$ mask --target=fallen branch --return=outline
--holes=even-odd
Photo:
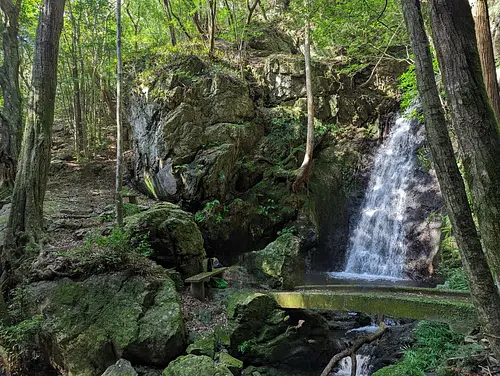
[[[337,362],[344,358],[344,357],[351,356],[356,353],[363,344],[372,342],[377,339],[381,337],[387,329],[387,326],[382,322],[378,330],[373,334],[355,341],[352,347],[345,350],[333,356],[323,371],[320,376],[328,376],[328,375]]]

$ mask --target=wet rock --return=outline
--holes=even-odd
[[[107,368],[105,372],[101,375],[104,376],[138,376],[138,374],[134,368],[132,366],[130,362],[124,359],[120,359],[113,365]]]
[[[131,232],[132,236],[137,235],[149,234],[147,240],[150,244],[153,250],[151,258],[166,268],[177,268],[184,278],[200,273],[202,270],[202,264],[205,257],[205,250],[203,244],[203,238],[196,224],[192,215],[182,210],[176,205],[169,203],[160,203],[153,206],[148,210],[126,218],[126,222],[125,229]]]
[[[163,376],[192,376],[196,375],[211,376],[233,376],[232,372],[223,364],[218,364],[212,359],[206,356],[198,356],[190,354],[190,355],[180,357],[171,362],[163,372]]]
[[[76,282],[66,278],[50,282],[40,282],[29,285],[26,294],[30,315],[41,314],[44,318],[39,338],[40,347],[46,349],[51,362],[66,372],[81,376],[92,376],[100,374],[122,356],[136,363],[157,366],[163,366],[182,352],[186,335],[179,299],[173,282],[166,277],[159,281],[150,281],[138,276],[129,276],[125,273],[96,275],[80,282]]]
[[[303,283],[305,274],[305,258],[301,251],[301,243],[299,238],[290,233],[286,233],[277,238],[274,242],[270,243],[264,250],[253,252],[243,255],[243,263],[249,270],[253,274],[257,274],[267,281],[270,286],[274,288],[280,287],[284,289],[290,289]]]

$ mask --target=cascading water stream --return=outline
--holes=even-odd
[[[412,129],[412,121],[401,116],[396,122],[391,131],[388,138],[376,155],[366,196],[362,205],[361,215],[348,246],[346,270],[342,273],[333,273],[335,277],[339,278],[394,279],[403,279],[406,256],[406,251],[404,227],[404,219],[406,210],[407,190],[413,171],[416,167],[416,158],[417,138]]]

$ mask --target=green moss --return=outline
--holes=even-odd
[[[279,305],[284,308],[322,309],[352,311],[383,314],[420,320],[443,321],[459,329],[473,328],[477,322],[476,313],[472,303],[465,298],[444,296],[437,296],[396,293],[378,292],[362,293],[335,291],[337,292],[295,292],[273,293]]]
[[[196,356],[191,354],[189,355],[179,357],[170,363],[167,368],[163,372],[163,376],[191,376],[195,375],[212,376],[233,376],[230,370],[225,366],[221,364],[217,364],[210,358],[206,356]]]

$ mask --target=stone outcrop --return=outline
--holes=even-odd
[[[194,221],[192,214],[186,212],[176,205],[166,202],[154,205],[149,209],[141,213],[126,218],[126,224],[125,228],[131,232],[132,236],[148,234],[147,240],[153,250],[151,258],[161,265],[167,268],[176,268],[184,278],[200,273],[203,269],[203,261],[206,257],[201,233]]]
[[[29,285],[25,292],[31,315],[41,314],[44,318],[39,337],[40,348],[44,349],[52,363],[60,369],[62,373],[83,376],[94,376],[100,374],[122,357],[136,363],[155,366],[164,366],[184,350],[186,334],[179,299],[173,282],[167,277],[163,277],[161,281],[150,281],[138,276],[128,276],[124,273],[96,275],[78,283],[69,279],[39,282]]]
[[[220,67],[212,62],[205,62],[194,56],[177,57],[135,75],[134,91],[130,93],[127,118],[132,128],[135,156],[131,168],[132,180],[139,189],[158,199],[177,203],[185,209],[196,213],[196,219],[202,231],[208,256],[216,256],[226,264],[234,263],[240,254],[262,247],[275,239],[277,233],[297,218],[299,210],[290,192],[295,170],[302,160],[305,140],[305,72],[302,54],[275,54],[253,56],[245,81],[227,69],[222,73]],[[314,86],[317,117],[322,124],[318,131],[315,158],[322,158],[323,150],[337,150],[336,145],[348,134],[355,134],[355,153],[360,156],[367,148],[365,141],[373,139],[373,129],[384,128],[388,115],[397,107],[395,77],[404,70],[405,64],[379,65],[373,75],[371,66],[352,73],[345,69],[345,62],[322,60],[313,63]],[[301,212],[314,224],[321,239],[331,238],[331,231],[337,232],[336,238],[347,237],[349,212],[345,210],[345,182],[358,171],[357,161],[348,161],[348,168],[344,168],[342,158],[331,159],[327,151],[324,166],[308,199],[319,209]],[[321,225],[327,209],[330,213],[328,222],[340,226],[334,229]],[[330,190],[331,201],[324,205],[325,190]],[[349,124],[347,133],[334,133]],[[289,41],[281,46],[287,51]],[[256,44],[253,48],[269,49]]]

